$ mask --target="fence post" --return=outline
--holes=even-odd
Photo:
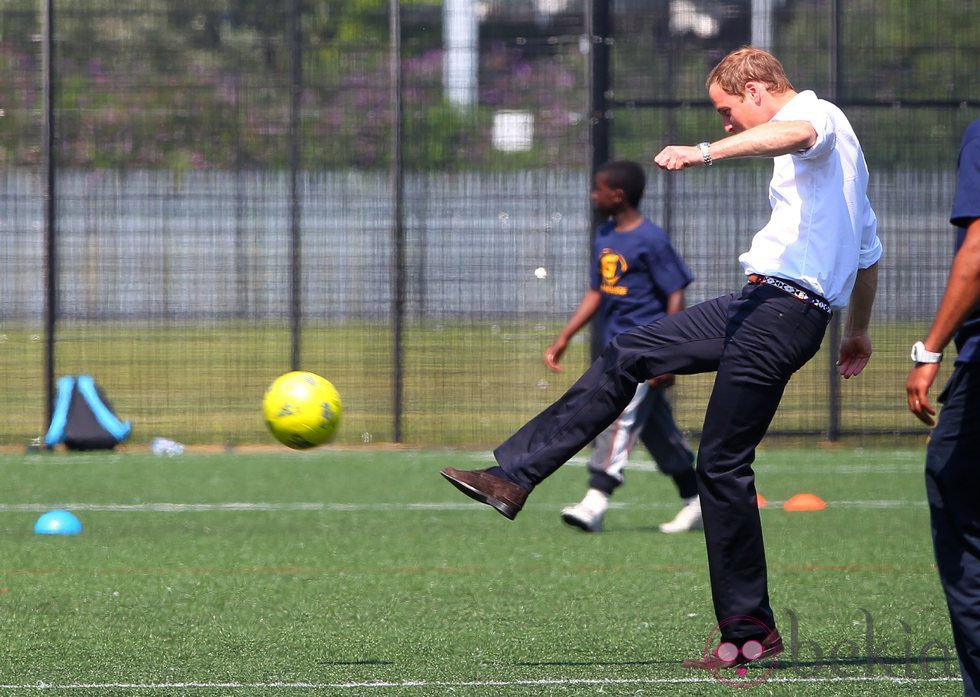
[[[609,0],[592,0],[588,6],[587,27],[589,54],[589,74],[590,98],[589,113],[591,164],[589,186],[592,182],[592,177],[600,166],[609,160],[611,135],[608,108],[608,95],[611,83],[610,70],[610,45],[612,38],[612,23]],[[590,260],[595,236],[595,229],[600,222],[594,214],[588,217],[590,221],[589,240],[589,256]],[[598,335],[592,331],[591,338],[591,357],[594,361],[602,350]]]
[[[44,131],[43,138],[45,177],[44,204],[45,288],[45,307],[44,326],[45,338],[44,355],[45,423],[42,434],[50,422],[53,413],[55,381],[55,330],[58,311],[58,282],[56,172],[57,167],[55,101],[56,93],[55,86],[56,70],[54,62],[54,0],[44,0],[42,14],[42,54]]]
[[[287,23],[288,41],[291,59],[289,123],[290,171],[290,269],[291,281],[290,290],[291,370],[301,370],[302,302],[301,206],[299,190],[300,148],[300,121],[299,117],[302,86],[302,57],[300,9],[301,0],[292,0],[289,7],[289,18]]]
[[[406,279],[405,260],[405,245],[403,219],[404,178],[403,161],[403,122],[400,1],[390,0],[389,24],[390,38],[390,71],[391,99],[393,108],[392,151],[390,174],[393,202],[391,237],[393,246],[392,275],[393,280],[392,319],[393,343],[392,349],[393,377],[393,438],[396,443],[402,442],[403,382],[403,329]]]
[[[840,379],[837,368],[838,355],[841,333],[841,323],[840,314],[835,312],[832,317],[829,328],[828,405],[827,441],[837,442],[841,435],[841,402]],[[831,0],[829,10],[828,69],[829,73],[828,90],[828,99],[832,102],[837,103],[839,96],[840,60],[840,43],[839,0]]]

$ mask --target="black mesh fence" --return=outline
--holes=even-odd
[[[294,367],[321,373],[339,388],[347,411],[338,441],[486,447],[497,442],[558,396],[589,362],[588,337],[576,341],[559,376],[546,371],[540,357],[587,287],[589,223],[591,19],[600,4],[581,0],[400,2],[134,1],[9,1],[0,6],[0,291],[0,387],[5,416],[0,444],[20,447],[45,429],[49,375],[93,374],[123,417],[133,420],[135,443],[163,435],[188,443],[268,443],[258,404],[273,377]],[[644,162],[669,142],[695,143],[721,134],[703,87],[708,69],[730,48],[763,40],[782,59],[796,87],[834,98],[846,111],[863,143],[872,173],[872,196],[886,250],[873,329],[877,352],[865,377],[833,387],[831,344],[792,383],[773,432],[824,437],[837,421],[844,437],[916,432],[901,399],[909,345],[922,334],[941,294],[953,247],[948,218],[958,141],[964,125],[980,114],[972,31],[980,19],[976,3],[901,0],[728,2],[622,1],[610,3],[609,151]],[[730,291],[741,282],[736,257],[767,218],[768,163],[739,162],[669,177],[652,171],[643,210],[668,229],[696,275],[689,302]],[[673,391],[679,422],[696,435],[711,377],[684,378]],[[400,52],[392,42],[392,21],[399,20]],[[50,154],[44,147],[49,122],[55,135]],[[48,76],[54,108],[44,109]]]

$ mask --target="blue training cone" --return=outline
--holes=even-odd
[[[78,518],[73,514],[65,510],[52,510],[40,516],[36,522],[34,528],[35,534],[60,535],[76,535],[82,533],[82,525]]]

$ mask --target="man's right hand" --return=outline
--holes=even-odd
[[[704,165],[704,161],[700,151],[697,147],[675,145],[666,147],[659,152],[653,159],[654,163],[662,169],[669,171],[675,171],[691,167]]]
[[[916,363],[908,375],[906,384],[908,408],[921,421],[928,426],[935,426],[936,409],[931,405],[928,399],[928,391],[935,379],[940,367],[939,363]]]
[[[554,372],[562,372],[562,368],[558,363],[567,346],[567,342],[558,337],[545,351],[544,356],[544,362],[547,367]]]

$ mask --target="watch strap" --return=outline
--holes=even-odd
[[[697,145],[698,149],[699,149],[702,156],[703,162],[705,166],[710,166],[714,163],[710,151],[710,143],[706,142],[702,142]]]
[[[911,359],[917,363],[937,364],[941,362],[943,356],[942,352],[933,352],[926,350],[923,341],[918,341],[912,346]]]

